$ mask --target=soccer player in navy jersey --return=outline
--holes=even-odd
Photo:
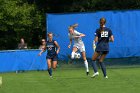
[[[95,39],[94,40],[96,44],[97,42],[95,51],[92,57],[92,66],[94,71],[94,75],[93,73],[92,77],[95,77],[99,75],[99,73],[97,69],[96,62],[96,61],[99,56],[99,63],[101,67],[103,74],[105,78],[109,78],[108,77],[106,73],[106,68],[104,62],[103,62],[106,56],[109,52],[109,42],[114,42],[114,38],[112,32],[109,28],[105,27],[106,20],[105,18],[101,18],[99,22],[100,24],[100,28],[96,29],[95,35]]]
[[[52,33],[48,33],[48,39],[46,43],[46,46],[39,54],[40,57],[42,53],[46,51],[44,50],[47,50],[47,56],[46,56],[48,67],[48,72],[50,76],[51,77],[52,77],[52,73],[51,62],[53,62],[52,66],[54,70],[55,69],[56,69],[58,57],[58,54],[60,50],[60,47],[58,43],[56,42],[58,41],[53,40],[53,34]]]

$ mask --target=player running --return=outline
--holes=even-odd
[[[100,22],[100,28],[97,29],[95,33],[95,40],[94,38],[95,43],[97,42],[96,48],[94,53],[92,57],[92,65],[94,72],[95,73],[91,76],[94,77],[99,75],[99,72],[97,71],[96,60],[98,57],[99,59],[99,63],[100,65],[105,78],[109,78],[108,77],[106,73],[106,68],[104,62],[103,62],[106,56],[109,52],[109,41],[114,42],[114,38],[112,32],[109,28],[105,27],[106,20],[105,18],[101,18],[99,22]]]
[[[68,35],[70,39],[70,45],[69,43],[68,48],[70,48],[72,43],[72,40],[74,40],[74,43],[71,55],[71,59],[75,59],[74,58],[75,53],[79,50],[81,52],[84,62],[86,70],[86,73],[88,76],[89,72],[88,63],[86,58],[85,47],[81,37],[84,37],[86,35],[84,34],[83,34],[75,30],[75,27],[79,26],[77,25],[79,24],[75,24],[71,26],[69,26],[68,30],[69,28],[69,32]]]
[[[47,56],[46,56],[48,67],[48,72],[50,76],[51,77],[52,77],[52,73],[51,62],[53,62],[52,66],[54,70],[55,69],[56,69],[58,57],[58,54],[60,50],[60,47],[58,43],[56,42],[58,41],[53,40],[53,34],[52,33],[48,33],[48,39],[46,43],[46,46],[39,54],[40,57],[42,53],[46,50],[47,50]]]

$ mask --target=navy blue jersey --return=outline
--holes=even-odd
[[[94,51],[109,51],[109,38],[113,35],[111,30],[109,28],[105,27],[103,27],[102,31],[101,28],[97,29],[95,33],[95,36],[99,37],[98,38],[97,47],[96,45],[96,50]]]
[[[54,42],[55,40],[50,41],[52,42],[48,41],[47,42],[46,44],[48,45],[46,45],[47,53],[48,56],[52,56],[56,55],[56,46]]]

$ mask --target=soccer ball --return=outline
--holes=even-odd
[[[74,57],[77,59],[79,59],[81,57],[80,53],[75,53]]]

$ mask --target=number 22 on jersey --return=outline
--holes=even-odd
[[[101,37],[108,37],[108,32],[107,31],[103,31],[102,33],[101,31]]]

